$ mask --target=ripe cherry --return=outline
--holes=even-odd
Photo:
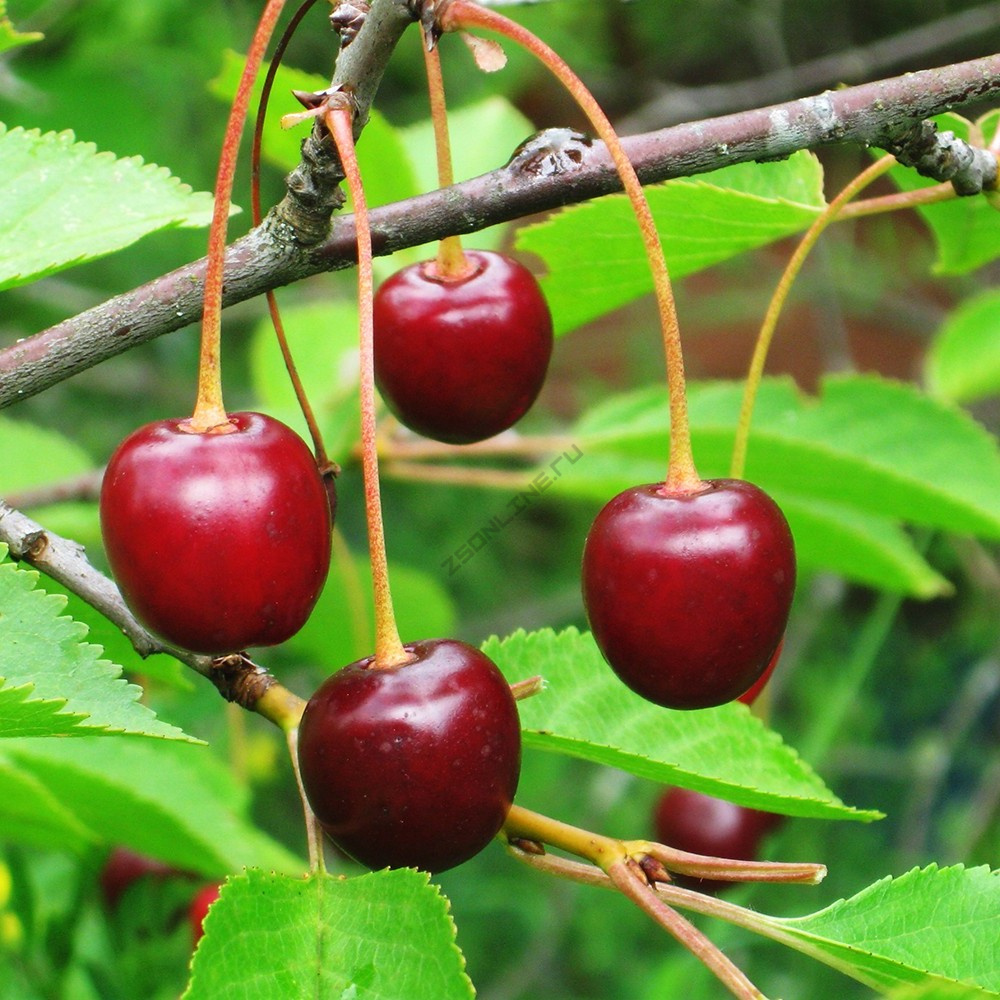
[[[160,861],[153,859],[124,847],[118,846],[111,851],[100,873],[99,882],[103,897],[108,907],[112,908],[116,907],[127,889],[142,878],[163,878],[177,873],[176,869]]]
[[[457,277],[441,277],[433,260],[403,268],[380,286],[374,301],[375,380],[388,407],[404,425],[427,437],[459,445],[489,438],[512,426],[532,405],[542,386],[553,348],[552,318],[541,290],[531,273],[514,259],[489,251],[465,251],[470,273]]]
[[[671,787],[662,794],[655,805],[653,819],[657,839],[665,845],[684,851],[712,857],[749,861],[758,859],[761,842],[782,820],[778,815],[741,806],[729,801],[680,787]],[[735,884],[725,881],[674,876],[681,884],[707,892],[716,892]]]
[[[504,677],[490,659],[469,644],[438,638],[404,646],[416,659],[401,666],[378,668],[371,657],[350,664],[327,679],[308,702],[299,727],[298,755],[303,785],[312,810],[330,838],[345,853],[373,869],[410,866],[436,873],[455,866],[477,854],[500,831],[516,791],[520,768],[520,728],[516,704]]]
[[[197,946],[204,934],[203,925],[204,920],[210,908],[220,896],[220,883],[212,883],[202,888],[191,901],[188,912],[188,917],[192,933],[193,945]]]
[[[621,680],[641,696],[666,708],[689,709],[712,707],[741,697],[763,673],[782,639],[794,591],[795,563],[792,536],[779,508],[764,491],[746,481],[721,479],[704,481],[701,491],[673,495],[656,483],[632,488],[613,498],[598,514],[587,537],[583,559],[583,595],[588,618],[598,647]]]
[[[108,559],[126,603],[145,626],[172,644],[198,652],[215,655],[285,641],[305,623],[322,588],[329,567],[331,530],[327,490],[308,447],[292,430],[277,420],[255,412],[230,414],[231,433],[188,433],[178,418],[148,424],[127,437],[112,456],[105,475],[100,500],[101,526]]]
[[[782,639],[763,672],[750,688],[738,697],[738,701],[749,706],[753,704],[766,686],[771,677],[780,658],[783,646],[784,640]]]

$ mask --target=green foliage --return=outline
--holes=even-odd
[[[807,228],[825,206],[821,166],[813,154],[802,151],[783,161],[763,164],[739,164],[693,178],[676,179],[648,188],[646,192],[673,279],[683,277]],[[652,292],[650,271],[630,204],[624,195],[614,195],[565,209],[551,219],[521,229],[517,248],[540,255],[551,270],[542,282],[558,332],[566,332]]]
[[[775,937],[881,991],[906,984],[927,983],[945,991],[955,983],[979,986],[982,996],[1000,996],[1000,959],[996,947],[996,927],[1000,912],[1000,875],[985,868],[969,869],[960,866],[942,869],[933,866],[874,884],[848,900],[843,900],[812,916],[770,921]]]
[[[98,153],[94,144],[77,142],[71,132],[41,134],[38,130],[8,129],[0,123],[0,173],[4,178],[0,207],[0,260],[0,289],[22,284],[121,249],[146,235],[169,226],[205,226],[211,218],[211,195],[194,192],[171,175],[167,169],[144,163],[140,157],[117,159],[110,153]],[[58,205],[59,225],[54,227],[50,213],[54,204]]]
[[[228,1000],[252,994],[262,1000],[280,1000],[312,994],[325,997],[370,997],[374,1000],[469,1000],[474,994],[454,939],[455,930],[444,898],[425,875],[407,869],[374,873],[343,881],[319,874],[303,879],[284,878],[252,870],[227,882],[204,924],[205,937],[194,958],[191,983],[183,1000]]]
[[[7,16],[5,0],[0,0],[0,53],[16,47],[38,41],[44,36],[39,32],[19,32]]]
[[[965,301],[949,315],[937,335],[927,358],[926,371],[929,388],[936,396],[958,403],[973,403],[1000,392],[1000,294],[995,290],[986,290]]]
[[[3,559],[7,549],[0,544],[0,647],[0,737],[91,735],[95,733],[128,733],[172,739],[189,740],[179,729],[161,721],[138,700],[142,690],[121,680],[121,667],[101,658],[102,649],[84,641],[87,627],[62,615],[66,601],[62,596],[49,595],[37,587],[38,573],[21,569]]]
[[[302,861],[247,822],[247,796],[229,771],[204,747],[174,742],[153,742],[130,736],[104,740],[11,739],[0,748],[6,766],[14,773],[10,787],[23,787],[33,793],[37,805],[42,789],[60,805],[58,833],[66,847],[72,832],[79,834],[75,848],[81,850],[93,843],[119,844],[187,870],[217,877],[249,865],[284,871],[301,870]],[[44,828],[36,839],[32,816],[17,797],[0,801],[0,812],[6,837],[21,843],[51,847],[52,831]]]
[[[519,704],[526,746],[568,754],[621,769],[666,784],[679,784],[763,810],[812,817],[874,819],[880,814],[852,809],[839,801],[805,763],[738,703],[692,712],[668,711],[653,705],[626,689],[611,673],[590,635],[571,629],[561,632],[517,633],[502,642],[493,638],[482,647],[513,683],[541,674],[546,689]]]

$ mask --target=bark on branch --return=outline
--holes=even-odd
[[[677,126],[624,139],[625,147],[644,183],[697,174],[734,163],[787,157],[795,151],[835,143],[863,144],[891,150],[899,149],[927,117],[1000,94],[1000,54],[929,70],[759,109]],[[618,179],[602,144],[581,141],[562,130],[549,130],[522,147],[505,167],[449,188],[380,208],[370,213],[375,251],[380,256],[456,233],[466,233],[619,190]],[[200,315],[204,260],[177,270],[0,351],[0,408],[6,407],[124,351],[194,322]],[[353,266],[356,255],[353,216],[336,218],[327,241],[305,248],[269,220],[230,246],[227,254],[224,302],[228,306],[314,274]],[[361,76],[375,72],[389,54],[382,50],[366,55],[369,62],[356,69]]]

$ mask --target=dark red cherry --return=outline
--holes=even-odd
[[[542,386],[553,348],[552,318],[541,290],[531,273],[514,259],[489,251],[465,251],[472,273],[458,279],[437,277],[435,262],[429,261],[403,268],[381,285],[374,299],[375,381],[388,407],[403,424],[422,435],[449,443],[465,444],[491,437],[512,426],[532,405]]]
[[[762,840],[781,823],[782,816],[741,806],[732,802],[680,787],[671,787],[662,794],[655,805],[653,818],[657,841],[683,851],[714,857],[744,861],[758,860]],[[677,880],[686,886],[709,892],[717,892],[733,884],[729,882],[678,876]]]
[[[189,907],[188,918],[192,933],[193,943],[196,947],[204,934],[203,923],[210,908],[220,896],[220,883],[213,883],[204,887],[195,895]]]
[[[743,480],[707,480],[702,491],[671,495],[661,483],[634,487],[616,496],[597,515],[586,541],[583,559],[583,596],[589,622],[599,648],[620,679],[638,694],[659,705],[681,710],[712,707],[741,697],[763,673],[783,636],[794,591],[795,561],[792,537],[781,510],[761,489]]]
[[[177,870],[162,862],[120,846],[114,848],[109,855],[100,873],[99,880],[102,895],[107,905],[113,909],[118,904],[127,889],[142,878],[162,878],[172,875],[178,874]]]
[[[104,478],[100,503],[102,533],[109,563],[127,604],[144,625],[170,643],[197,652],[215,655],[285,641],[304,624],[323,586],[329,565],[331,530],[327,491],[308,446],[288,427],[264,414],[239,413],[230,415],[231,433],[187,433],[178,419],[150,423],[131,434],[113,454]]]
[[[409,866],[437,873],[462,863],[478,853],[499,832],[513,800],[520,772],[520,728],[516,703],[502,674],[489,658],[476,649],[456,640],[435,639],[405,645],[416,659],[400,667],[375,668],[371,657],[352,663],[327,679],[308,702],[300,724],[298,750],[302,781],[311,808],[333,842],[348,855],[374,869]]]
[[[764,671],[753,685],[738,698],[738,701],[749,706],[754,703],[767,684],[771,677],[780,658],[784,640],[782,639]]]

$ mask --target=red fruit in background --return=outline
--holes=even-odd
[[[465,257],[474,270],[466,278],[440,278],[435,273],[433,261],[405,267],[381,285],[374,300],[375,381],[388,407],[403,424],[422,435],[449,443],[464,444],[488,438],[512,426],[530,408],[542,387],[553,347],[552,319],[541,290],[531,273],[514,259],[489,251],[466,251]]]
[[[164,863],[120,846],[114,848],[109,855],[100,873],[99,882],[103,897],[107,905],[112,908],[116,907],[126,890],[139,879],[146,877],[161,878],[178,873],[175,869]]]
[[[783,646],[783,639],[779,644],[767,666],[764,671],[755,683],[737,699],[742,703],[748,705],[752,705],[767,684],[771,677],[780,658]]]
[[[653,818],[657,841],[683,851],[714,857],[749,861],[758,859],[761,842],[783,819],[778,815],[749,808],[685,788],[675,787],[666,790],[656,803]],[[682,885],[708,892],[716,892],[735,884],[731,882],[675,876]]]
[[[236,431],[222,434],[184,432],[179,419],[154,422],[135,431],[116,450],[105,473],[100,502],[102,535],[112,572],[130,609],[148,629],[174,645],[198,652],[215,655],[283,642],[302,627],[317,600],[329,568],[331,531],[327,490],[308,447],[292,430],[277,420],[258,413],[235,413],[229,418]]]
[[[662,484],[639,485],[616,496],[598,514],[587,537],[583,559],[583,598],[596,643],[618,677],[636,693],[657,704],[674,709],[708,708],[739,698],[760,678],[782,639],[794,591],[795,564],[793,539],[781,510],[766,493],[744,480],[707,480],[702,491],[688,494],[668,494]]]
[[[485,847],[501,828],[516,792],[520,768],[520,727],[516,704],[505,679],[493,662],[478,650],[459,641],[438,639],[405,645],[417,659],[400,667],[374,668],[372,657],[352,663],[327,679],[308,702],[299,727],[298,753],[303,785],[312,810],[334,843],[350,856],[373,869],[410,866],[437,873],[466,861]]]
[[[189,907],[188,914],[194,946],[198,944],[203,936],[203,922],[211,906],[219,897],[221,883],[214,883],[204,887],[195,895]]]

